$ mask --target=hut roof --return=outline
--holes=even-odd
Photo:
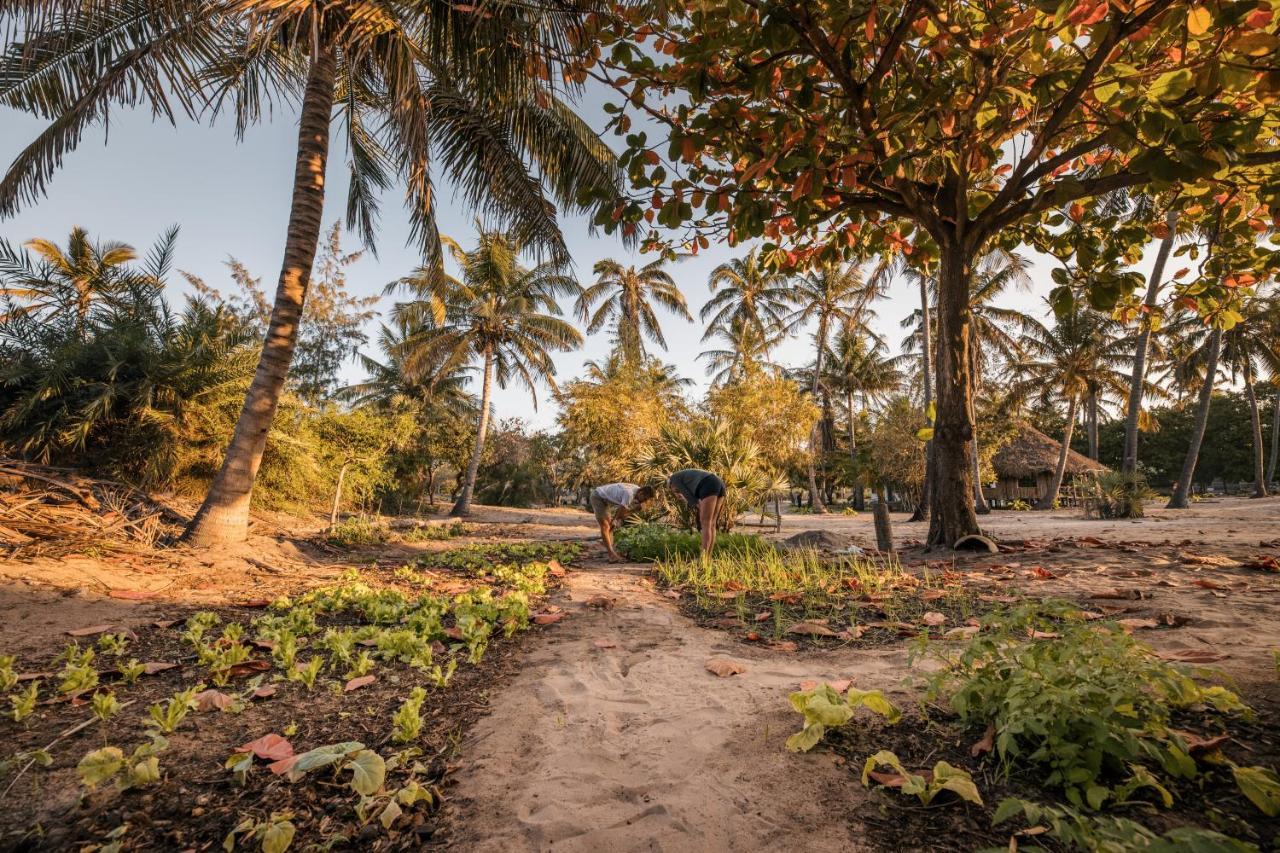
[[[992,458],[992,466],[1000,479],[1033,477],[1040,473],[1050,473],[1054,471],[1061,448],[1061,444],[1028,424],[1022,423],[1016,436],[998,450]],[[1066,463],[1066,475],[1073,475],[1107,470],[1106,466],[1073,450],[1069,450]]]

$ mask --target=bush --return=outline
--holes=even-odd
[[[381,544],[387,542],[390,537],[390,530],[385,524],[363,517],[352,517],[344,520],[330,528],[326,535],[327,541],[332,544],[347,547],[366,545]]]
[[[1140,473],[1128,474],[1116,471],[1109,471],[1095,475],[1093,482],[1095,504],[1092,510],[1102,519],[1135,519],[1144,517],[1144,503],[1155,496],[1155,492],[1149,488],[1144,476]]]
[[[984,619],[984,630],[956,654],[936,653],[948,666],[929,677],[931,698],[944,695],[963,722],[977,729],[992,726],[995,752],[1004,764],[1040,768],[1045,786],[1063,789],[1072,805],[1097,809],[1109,800],[1122,801],[1139,788],[1154,789],[1168,805],[1171,799],[1153,771],[1190,779],[1199,772],[1184,739],[1168,726],[1173,711],[1206,704],[1221,712],[1248,710],[1233,693],[1219,686],[1201,687],[1184,668],[1165,663],[1113,623],[1086,624],[1075,607],[1037,604]]]
[[[617,550],[629,559],[639,561],[654,561],[664,559],[691,559],[699,556],[700,538],[696,532],[680,530],[658,522],[623,526],[614,536]],[[767,541],[754,534],[719,533],[712,553],[719,555],[763,553],[774,549]]]

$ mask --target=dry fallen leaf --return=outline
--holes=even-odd
[[[1229,658],[1228,654],[1204,650],[1188,650],[1156,652],[1160,657],[1171,662],[1194,663],[1206,664],[1221,661]]]
[[[713,658],[706,661],[705,666],[706,669],[717,676],[723,678],[739,674],[746,671],[746,667],[741,663],[725,658]]]
[[[255,689],[252,694],[252,698],[266,698],[276,695],[278,688],[274,685],[264,685]]]
[[[584,605],[588,607],[603,609],[610,609],[614,607],[616,603],[614,599],[604,595],[595,595],[585,600]]]
[[[195,709],[199,712],[207,712],[215,710],[224,711],[233,704],[233,697],[220,691],[210,689],[197,694],[193,698]]]
[[[169,670],[170,669],[177,668],[180,664],[167,662],[147,662],[143,664],[144,668],[144,673],[150,675]]]
[[[350,679],[344,686],[344,692],[350,692],[376,682],[377,678],[375,675],[365,675]]]
[[[1186,744],[1189,752],[1192,756],[1203,755],[1217,750],[1231,738],[1226,734],[1207,737],[1191,732],[1171,728],[1170,731],[1180,736]]]
[[[771,611],[761,611],[754,616],[754,621],[759,622],[766,621],[773,617]]]
[[[769,644],[771,648],[785,652],[796,652],[799,647],[794,641],[777,641]]]
[[[1057,632],[1052,632],[1036,630],[1029,631],[1029,636],[1034,639],[1060,639],[1062,635]]]
[[[991,751],[994,747],[995,727],[994,722],[990,722],[982,738],[973,744],[970,750],[970,755],[975,758]]]
[[[1193,581],[1193,585],[1210,590],[1224,590],[1229,588],[1206,578],[1200,578]]]
[[[923,614],[922,621],[926,626],[937,627],[944,625],[946,622],[946,618],[944,614],[934,611],[930,611]]]
[[[114,626],[110,624],[102,624],[69,630],[64,633],[73,637],[80,637],[91,636],[105,633],[113,629]]]
[[[178,623],[179,620],[167,619],[162,620],[157,620],[151,623],[155,628],[165,629],[169,628]]]
[[[601,638],[597,638],[593,643],[596,648],[605,649],[616,648],[616,643],[611,640]]]
[[[267,760],[276,761],[290,757],[294,754],[293,748],[289,741],[276,733],[269,733],[255,740],[237,747],[233,752],[240,753],[250,752],[258,757]]]
[[[237,677],[253,673],[269,671],[273,666],[269,661],[254,659],[232,665],[226,671],[229,677]]]
[[[945,632],[943,636],[944,639],[964,639],[975,636],[979,633],[980,629],[978,626],[969,626],[964,626],[953,628]]]
[[[1127,618],[1117,620],[1117,624],[1127,633],[1132,633],[1133,630],[1140,629],[1150,629],[1158,627],[1160,623],[1154,619],[1146,618]]]
[[[565,615],[561,612],[552,613],[545,612],[532,615],[532,620],[535,624],[542,625],[547,625],[559,622]]]
[[[799,683],[799,690],[804,691],[812,690],[820,685],[824,684],[836,692],[842,694],[848,690],[852,685],[852,681],[848,679],[843,679],[819,681],[811,679],[803,680]]]
[[[787,628],[785,633],[798,635],[832,637],[836,636],[836,632],[826,626],[818,624],[814,622],[799,622]]]
[[[558,561],[553,559],[547,563],[548,570],[548,574],[554,577],[564,577],[566,573],[566,570]]]
[[[1224,555],[1205,555],[1183,554],[1181,557],[1182,562],[1194,565],[1201,565],[1222,568],[1232,568],[1241,566],[1240,562]]]

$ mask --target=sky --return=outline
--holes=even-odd
[[[95,240],[120,240],[136,247],[141,256],[172,223],[181,226],[176,266],[225,291],[232,284],[224,261],[236,257],[274,293],[286,230],[296,145],[296,114],[285,107],[268,122],[251,128],[239,143],[229,120],[210,126],[181,121],[176,126],[154,120],[148,110],[114,111],[107,131],[92,127],[50,183],[46,197],[0,223],[0,237],[16,244],[40,236],[64,244],[71,227],[83,226]],[[398,190],[391,190],[383,200],[376,257],[370,252],[346,270],[349,290],[358,295],[382,294],[385,285],[411,271],[418,263],[417,249],[407,244],[409,228]],[[627,250],[617,238],[591,233],[582,217],[565,217],[562,224],[580,282],[589,283],[594,262],[607,256],[637,266],[653,259]],[[697,383],[693,394],[700,394],[707,381],[699,355],[703,328],[663,313],[663,329],[670,349],[662,356]],[[673,265],[670,270],[695,315],[708,297],[707,279],[715,266],[748,250],[713,244],[711,249]],[[496,414],[501,418],[520,416],[537,429],[554,427],[555,407],[547,388],[538,388],[536,411],[526,390],[514,386],[495,391]],[[878,320],[873,324],[895,352],[904,335],[898,323],[918,305],[918,292],[904,281],[894,282],[887,300],[877,304]],[[6,166],[43,129],[43,122],[0,106],[0,158]],[[325,223],[343,218],[346,201],[345,149],[339,134],[335,134],[327,183]],[[474,234],[474,214],[445,190],[438,206],[439,229],[468,247]],[[555,356],[559,381],[578,376],[585,361],[602,359],[609,351],[608,331],[591,336],[581,350]],[[1047,263],[1035,262],[1032,293],[1011,295],[1009,305],[1047,316],[1044,298],[1051,286]],[[812,330],[799,330],[775,351],[775,359],[791,367],[812,359]],[[577,108],[589,125],[602,130],[606,120],[601,93],[590,93]],[[187,288],[180,275],[171,277],[169,297],[178,304]],[[344,368],[344,380],[359,381],[362,372],[351,363]],[[357,235],[346,235],[347,251],[360,247]],[[378,309],[389,309],[395,297],[383,297]],[[376,320],[367,332],[375,340]]]

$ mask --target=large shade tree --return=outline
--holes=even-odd
[[[1269,117],[1280,79],[1271,60],[1277,25],[1271,10],[1244,3],[1159,0],[1030,3],[1025,0],[911,0],[889,5],[874,0],[682,0],[645,5],[599,23],[608,48],[582,71],[612,83],[626,96],[613,125],[627,141],[623,157],[637,194],[610,215],[622,231],[638,231],[647,217],[666,230],[648,236],[654,244],[705,245],[712,237],[738,241],[764,237],[764,261],[785,270],[867,253],[932,253],[938,264],[936,475],[928,543],[945,546],[979,529],[973,507],[970,294],[974,261],[992,248],[1028,244],[1055,255],[1083,254],[1080,265],[1098,269],[1085,286],[1095,307],[1110,308],[1137,284],[1097,251],[1103,241],[1139,247],[1149,239],[1147,224],[1120,216],[1095,201],[1121,189],[1160,191],[1182,184],[1184,204],[1199,204],[1229,183],[1263,185],[1262,208],[1238,205],[1227,214],[1234,220],[1272,217],[1280,201],[1272,175],[1280,154]],[[1221,282],[1213,279],[1191,295],[1206,314],[1218,312],[1225,301]],[[1074,288],[1062,282],[1054,306],[1066,314]],[[663,130],[656,139],[632,124],[639,113]],[[653,50],[631,46],[652,37]],[[678,91],[676,103],[657,100]]]
[[[0,183],[0,218],[41,197],[53,174],[91,125],[105,123],[111,107],[146,106],[164,120],[183,114],[202,119],[232,110],[237,133],[271,113],[276,100],[298,103],[299,126],[293,188],[282,266],[258,367],[218,474],[185,537],[198,545],[245,538],[252,490],[292,358],[320,233],[329,149],[337,110],[348,153],[347,222],[371,244],[377,227],[379,193],[402,182],[413,234],[431,264],[439,261],[434,179],[441,174],[497,226],[511,228],[516,239],[565,259],[556,207],[585,208],[614,196],[616,160],[607,148],[559,97],[562,61],[585,44],[579,27],[585,9],[571,2],[546,6],[497,0],[479,8],[440,2],[384,2],[380,0],[89,0],[36,0],[0,6],[0,31],[20,33],[0,59],[0,103],[35,114],[50,123],[17,157]]]
[[[468,516],[489,423],[493,383],[502,388],[515,381],[533,392],[541,381],[555,389],[553,353],[570,350],[582,344],[582,334],[560,317],[558,298],[580,296],[581,288],[564,270],[564,265],[551,259],[527,268],[519,260],[526,247],[510,234],[480,229],[476,247],[466,252],[452,240],[445,241],[462,275],[458,279],[436,266],[423,267],[399,283],[416,297],[395,307],[398,318],[415,329],[404,341],[409,375],[452,375],[458,368],[478,363],[481,375],[481,392],[475,444],[459,495],[450,514]]]

